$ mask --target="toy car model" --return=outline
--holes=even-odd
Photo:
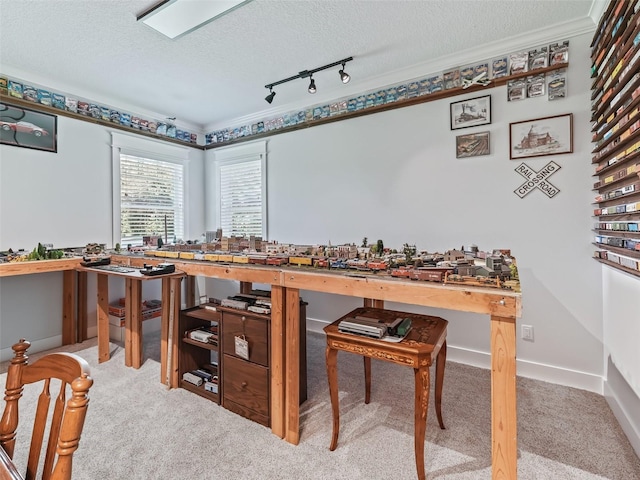
[[[29,122],[20,121],[15,123],[7,122],[0,122],[0,128],[6,131],[12,130],[19,133],[28,133],[38,137],[50,135],[48,131],[36,125]]]

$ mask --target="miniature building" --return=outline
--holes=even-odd
[[[501,265],[503,264],[503,260],[502,257],[494,256],[490,256],[486,258],[486,266],[491,269],[495,271],[500,271],[501,269]]]
[[[475,276],[477,267],[474,265],[464,264],[462,265],[458,265],[457,268],[457,273],[458,275],[471,276]]]
[[[458,250],[450,250],[444,253],[444,261],[457,261],[465,258],[465,254],[462,251]]]

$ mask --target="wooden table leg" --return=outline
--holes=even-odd
[[[492,480],[517,479],[517,421],[516,398],[516,350],[515,319],[491,315],[491,342],[492,426]]]
[[[250,294],[253,288],[253,286],[252,282],[249,282],[241,281],[239,287],[241,295],[242,294]]]
[[[86,272],[80,270],[77,274],[77,307],[76,311],[77,319],[77,342],[80,343],[88,339],[88,331],[87,307],[88,303],[87,294],[87,280],[88,276]]]
[[[131,278],[126,278],[125,281],[125,347],[125,365],[138,369],[142,364],[142,282]]]
[[[364,365],[365,381],[365,404],[370,404],[371,380],[371,357],[363,356]]]
[[[177,346],[180,338],[178,317],[179,318],[181,303],[181,277],[162,278],[162,305],[161,328],[161,357],[160,380],[162,383],[170,388],[177,388],[179,383],[178,366],[178,350]]]
[[[334,451],[337,446],[339,431],[339,401],[338,392],[337,369],[337,350],[331,348],[327,345],[326,352],[326,362],[327,374],[332,410],[333,421],[332,438],[330,446],[330,451]]]
[[[363,301],[363,305],[365,308],[368,307],[378,308],[383,309],[384,307],[384,302],[385,301],[376,299],[364,298]]]
[[[196,276],[187,276],[185,282],[185,304],[186,308],[190,308],[198,304],[198,300],[196,292],[197,291],[196,286]]]
[[[271,425],[272,433],[281,438],[285,438],[285,389],[286,385],[285,364],[285,339],[285,288],[276,285],[272,285],[271,290],[271,364],[270,372],[271,392]]]
[[[435,407],[438,421],[441,429],[445,429],[444,423],[443,421],[441,408],[442,400],[442,393],[446,360],[447,344],[444,340],[436,359],[436,364],[435,397]]]
[[[299,290],[294,288],[286,288],[285,299],[285,337],[286,351],[285,355],[286,375],[285,398],[285,440],[295,445],[299,444],[299,418],[300,354],[300,321],[299,317],[300,305]]]
[[[97,326],[98,348],[98,359],[99,363],[109,360],[110,356],[109,347],[109,325],[108,302],[109,297],[108,286],[109,277],[105,274],[97,274]]]
[[[76,295],[77,291],[76,284],[76,274],[75,270],[67,270],[63,272],[63,307],[62,318],[63,322],[62,329],[62,344],[65,345],[77,343],[77,337]]]
[[[414,369],[415,385],[415,401],[414,424],[414,437],[415,457],[418,479],[425,480],[424,446],[430,387],[430,373],[428,365]]]

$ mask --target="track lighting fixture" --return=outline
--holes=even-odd
[[[293,76],[265,85],[265,88],[269,89],[270,93],[264,99],[270,104],[271,104],[276,94],[273,90],[274,86],[300,78],[310,78],[308,90],[309,94],[314,94],[317,90],[315,82],[312,75],[317,72],[340,65],[342,65],[342,69],[338,71],[343,84],[349,83],[351,76],[344,71],[346,63],[354,59],[353,57],[349,57],[311,70],[304,70]]]
[[[273,91],[271,87],[270,89],[270,93],[265,97],[265,100],[270,104],[271,104],[276,94],[277,93]]]
[[[350,76],[349,74],[344,71],[345,65],[345,63],[342,63],[342,68],[339,72],[340,77],[343,84],[345,84],[349,82],[351,77]]]

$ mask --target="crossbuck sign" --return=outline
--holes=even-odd
[[[552,161],[539,171],[536,171],[524,163],[523,163],[514,170],[527,180],[513,192],[521,198],[523,198],[533,190],[538,189],[544,193],[550,198],[553,198],[559,192],[558,188],[551,184],[548,180],[549,177],[557,172],[561,167],[556,163]]]

